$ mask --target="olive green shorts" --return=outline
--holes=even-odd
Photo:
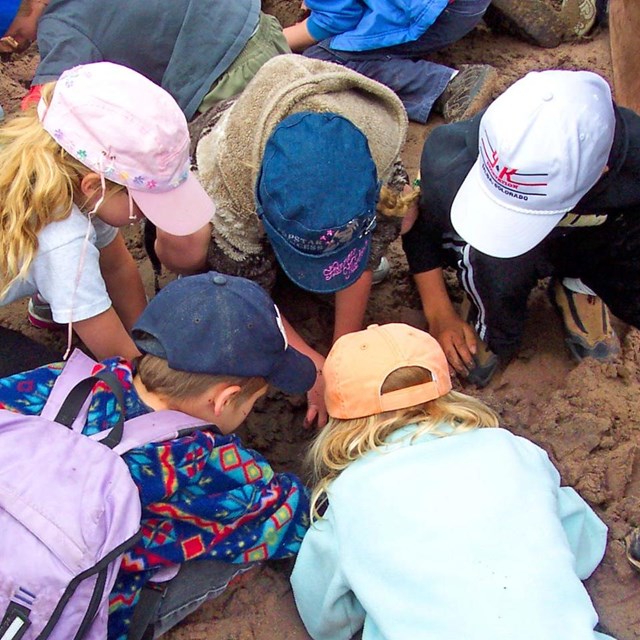
[[[248,83],[252,79],[263,64],[277,55],[291,52],[284,36],[282,28],[278,20],[273,16],[261,12],[258,27],[238,56],[227,70],[212,86],[210,91],[206,94],[198,108],[199,113],[203,113],[219,102],[230,98],[242,92]]]

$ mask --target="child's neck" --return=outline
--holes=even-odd
[[[156,411],[161,410],[172,409],[173,407],[168,403],[166,399],[153,392],[148,390],[142,381],[139,375],[136,374],[133,379],[133,385],[138,395],[142,402]]]

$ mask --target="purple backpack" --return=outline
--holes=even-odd
[[[127,421],[122,420],[112,429],[90,436],[82,435],[90,400],[91,390],[98,380],[106,381],[124,409],[122,387],[113,373],[105,371],[89,376],[96,363],[76,349],[59,376],[40,416],[27,416],[0,409],[0,640],[104,640],[107,636],[108,597],[116,579],[122,554],[140,538],[141,509],[138,490],[121,455],[131,449],[152,442],[173,439],[206,423],[180,412],[168,411],[155,412]]]

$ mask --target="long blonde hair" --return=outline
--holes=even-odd
[[[347,466],[368,452],[382,447],[389,436],[394,432],[409,424],[418,424],[417,430],[411,435],[414,440],[427,432],[442,437],[484,427],[497,427],[499,423],[497,414],[478,399],[455,391],[451,391],[445,395],[423,404],[355,419],[342,419],[330,418],[327,424],[317,436],[308,453],[307,460],[312,476],[311,519],[321,518],[319,509],[325,498],[329,486]],[[388,376],[382,387],[382,394],[400,389],[428,382],[432,379],[431,374],[421,367],[412,366],[397,369]]]
[[[27,274],[38,249],[38,234],[47,224],[65,219],[69,216],[73,205],[82,195],[80,187],[82,179],[92,171],[64,150],[41,125],[34,105],[27,110],[18,113],[0,127],[0,300],[4,297],[13,282]],[[47,104],[50,100],[56,83],[49,83],[42,88],[42,96]],[[122,187],[107,180],[107,191],[114,192]]]

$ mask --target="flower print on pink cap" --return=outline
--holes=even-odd
[[[146,217],[162,230],[178,236],[192,234],[210,221],[216,207],[190,170],[189,148],[190,142],[186,118],[171,95],[142,75],[126,67],[108,62],[99,62],[75,67],[63,73],[57,82],[49,105],[41,99],[38,105],[38,114],[43,127],[65,150],[93,171],[118,184],[125,186]]]

